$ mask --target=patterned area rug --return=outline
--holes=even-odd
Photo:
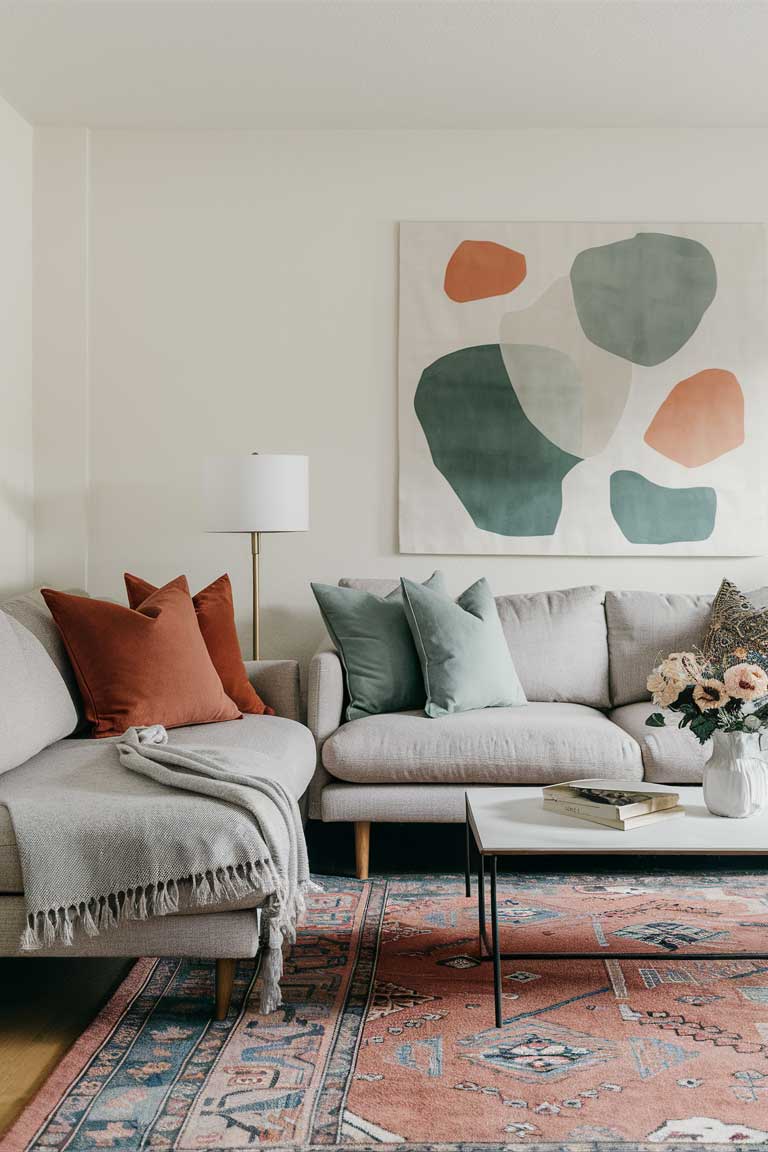
[[[399,878],[363,883],[324,878],[287,969],[285,1007],[270,1017],[258,1017],[252,964],[240,964],[230,1018],[222,1024],[211,1022],[212,964],[140,960],[112,1000],[77,1043],[0,1146],[4,1152],[166,1149],[346,1149],[397,1145],[405,1150],[536,1149],[597,1150],[643,1148],[768,1143],[768,961],[673,961],[675,951],[768,949],[768,875],[722,873],[692,877],[502,877],[499,890],[505,950],[605,949],[604,961],[504,963],[504,1027],[494,1029],[491,966],[476,960],[476,906],[457,877]],[[654,953],[651,960],[620,961],[621,952],[641,948]]]

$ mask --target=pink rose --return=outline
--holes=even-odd
[[[753,664],[739,663],[726,670],[724,677],[724,684],[729,696],[746,701],[751,701],[768,694],[768,675],[757,665]]]

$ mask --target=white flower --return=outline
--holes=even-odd
[[[745,728],[749,731],[757,731],[762,727],[762,723],[757,716],[752,714],[745,717],[743,723]]]
[[[703,674],[700,662],[695,654],[691,652],[676,652],[670,654],[661,664],[659,670],[666,679],[682,681],[683,685],[696,683],[702,678]]]
[[[675,678],[670,678],[661,673],[661,669],[655,669],[649,676],[647,680],[647,687],[653,698],[653,702],[659,707],[665,708],[675,702],[680,694],[686,686],[685,681]]]

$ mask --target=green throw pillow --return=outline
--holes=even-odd
[[[345,670],[349,702],[346,712],[347,721],[370,715],[424,708],[425,690],[419,659],[404,611],[402,591],[398,588],[384,598],[361,590],[311,583],[312,589],[329,633],[336,647]],[[439,590],[444,595],[445,585],[442,573],[436,571],[422,587]]]
[[[405,610],[421,661],[427,696],[425,711],[432,718],[472,709],[525,705],[527,701],[512,660],[499,617],[496,604],[487,581],[482,578],[465,591],[456,602],[443,593],[402,578]]]

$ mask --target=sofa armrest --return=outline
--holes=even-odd
[[[263,701],[275,710],[276,715],[297,721],[301,720],[299,664],[297,660],[259,660],[257,661],[245,661],[245,667],[250,682]]]
[[[331,648],[321,648],[311,659],[308,675],[308,725],[319,747],[343,722],[343,717],[345,695],[343,671],[341,661],[336,651]]]
[[[323,789],[333,779],[322,764],[322,744],[344,721],[345,691],[343,669],[339,656],[328,641],[313,656],[309,666],[307,691],[308,725],[315,739],[317,750],[317,766],[309,791],[309,817],[321,818],[321,797]]]

